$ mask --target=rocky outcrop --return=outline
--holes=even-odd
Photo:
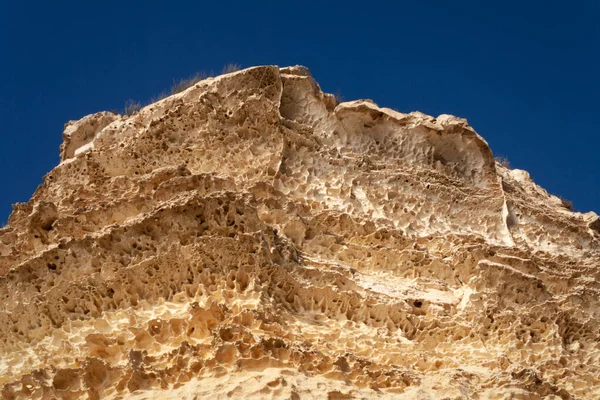
[[[488,144],[462,119],[447,115],[403,114],[365,100],[340,103],[322,91],[305,67],[263,66],[210,78],[127,117],[103,112],[66,124],[60,164],[48,174],[29,202],[15,205],[7,225],[0,232],[0,384],[3,399],[210,398],[587,399],[600,397],[600,237],[597,215],[574,213],[534,183],[525,171],[507,169],[495,162]]]

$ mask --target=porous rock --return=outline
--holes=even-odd
[[[184,399],[219,398],[352,399],[600,399],[600,255],[598,215],[574,213],[536,184],[525,171],[510,170],[495,162],[488,144],[462,119],[443,114],[436,118],[417,112],[405,114],[362,100],[341,103],[322,91],[306,67],[261,66],[211,78],[126,116],[109,113],[93,114],[66,126],[60,164],[48,174],[29,202],[15,205],[8,224],[0,232],[0,386],[3,399]]]

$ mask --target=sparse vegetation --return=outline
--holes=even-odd
[[[181,79],[178,81],[174,81],[174,82],[169,91],[169,96],[180,92],[190,87],[196,83],[202,80],[212,76],[204,72],[199,72],[188,78]]]
[[[239,64],[228,63],[230,64],[225,65],[222,70],[222,74],[226,74],[238,71],[242,68],[241,67]]]
[[[126,102],[123,113],[125,115],[132,115],[138,112],[142,107],[141,103],[131,99],[130,99]]]
[[[343,97],[340,90],[338,90],[334,95],[335,99],[337,104],[339,104],[343,102]]]
[[[499,155],[499,156],[494,157],[495,161],[504,167],[509,169],[511,168],[510,163],[510,161],[504,156]]]
[[[169,95],[165,90],[157,95],[154,96],[150,99],[149,104],[151,104],[159,101],[169,96]]]
[[[202,71],[190,77],[178,80],[174,80],[173,83],[168,91],[164,91],[152,97],[147,104],[155,103],[167,97],[181,92],[200,81],[214,76],[213,72],[209,73]],[[139,102],[131,99],[126,102],[123,114],[128,116],[137,113],[142,108],[142,104]],[[231,63],[224,66],[222,70],[222,74],[232,73],[241,70],[241,65]]]

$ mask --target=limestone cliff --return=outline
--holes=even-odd
[[[128,116],[103,112],[66,124],[60,164],[49,173],[28,203],[16,205],[7,225],[0,232],[0,385],[3,399],[214,399],[229,398],[336,399],[359,398],[408,399],[600,399],[600,222],[596,213],[576,214],[533,182],[525,171],[508,169],[495,162],[488,144],[463,119],[447,115],[404,114],[363,100],[340,103],[322,91],[305,67],[262,66],[207,79]]]

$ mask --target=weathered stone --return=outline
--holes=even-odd
[[[462,119],[443,114],[436,118],[416,112],[407,115],[364,100],[338,103],[332,95],[323,93],[306,67],[261,66],[209,79],[148,106],[130,117],[101,112],[66,125],[60,165],[51,171],[28,203],[15,206],[8,225],[0,230],[0,384],[3,399],[229,398],[550,399],[591,399],[600,397],[600,242],[597,215],[575,213],[534,183],[525,171],[508,169],[495,162],[488,144]]]

